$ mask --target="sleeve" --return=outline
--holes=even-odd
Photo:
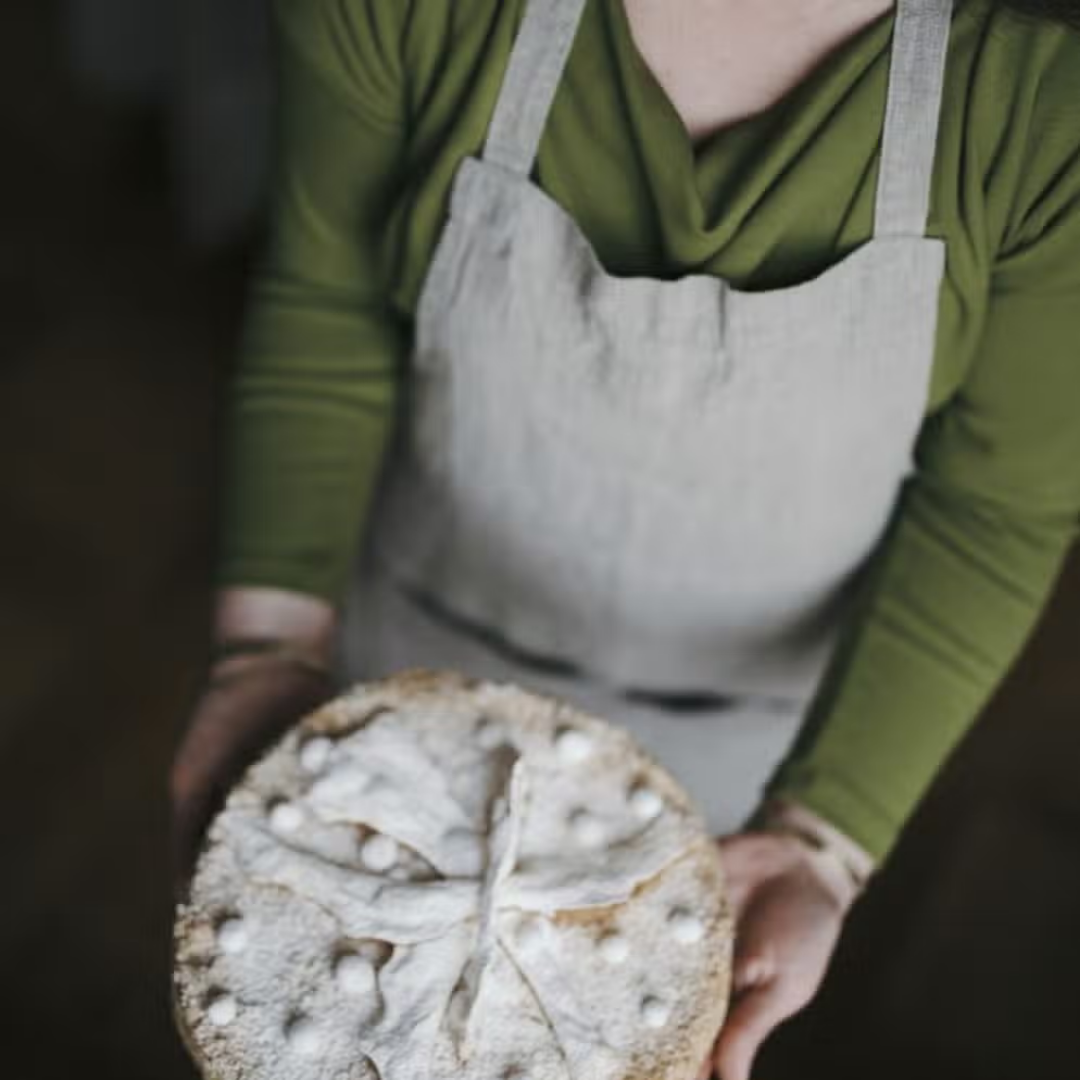
[[[902,497],[797,744],[770,784],[771,793],[797,799],[841,828],[879,858],[884,857],[924,791],[1009,669],[1042,611],[1077,530],[1080,507],[1080,135],[1074,107],[1080,87],[1074,47],[1066,77],[1044,79],[1011,196],[1012,207],[990,284],[988,312],[976,360],[954,400],[926,423],[917,450],[917,468]]]
[[[278,91],[268,237],[251,273],[237,364],[228,389],[224,437],[226,464],[219,519],[216,577],[218,585],[274,585],[340,602],[372,497],[395,410],[397,374],[407,339],[406,328],[389,304],[388,262],[381,249],[381,223],[401,182],[407,126],[400,43],[405,4],[383,0],[273,0]]]

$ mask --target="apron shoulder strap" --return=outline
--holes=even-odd
[[[513,47],[482,153],[484,160],[525,176],[531,172],[545,124],[577,31],[586,0],[526,0],[526,10]]]
[[[874,232],[876,236],[924,235],[926,230],[952,12],[952,0],[897,0],[876,203]]]

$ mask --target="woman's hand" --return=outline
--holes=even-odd
[[[728,890],[736,922],[732,1006],[709,1060],[702,1065],[699,1080],[716,1073],[722,1080],[749,1080],[752,1062],[761,1044],[777,1025],[806,1006],[819,988],[838,940],[845,915],[859,890],[853,881],[845,877],[839,864],[830,864],[801,839],[783,833],[745,832],[719,840]]]
[[[278,736],[303,716],[334,695],[334,685],[328,676],[288,662],[274,662],[267,660],[225,676],[208,687],[198,701],[173,761],[170,776],[173,828],[174,878],[180,892],[192,867],[202,833],[210,817],[244,768]]]
[[[254,757],[296,720],[332,696],[335,689],[330,675],[337,625],[336,613],[328,602],[312,595],[271,587],[233,587],[220,590],[215,599],[213,634],[218,650],[238,642],[277,642],[281,646],[229,656],[213,664],[208,685],[194,708],[191,720],[174,757],[170,778],[173,819],[173,846],[176,886],[181,889],[193,862],[202,830],[233,782]]]

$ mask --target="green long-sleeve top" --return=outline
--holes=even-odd
[[[952,23],[928,232],[948,241],[933,376],[916,462],[800,740],[770,787],[801,799],[881,857],[929,782],[1010,665],[1038,615],[1076,530],[1080,500],[1080,35],[1047,21],[1031,21],[985,0],[962,0]],[[231,395],[229,476],[224,499],[218,578],[221,585],[270,585],[340,601],[368,515],[408,358],[416,299],[446,214],[449,185],[462,156],[480,151],[526,0],[274,0],[280,93],[270,235],[252,280],[241,355]],[[771,289],[811,278],[870,238],[894,12],[856,33],[779,103],[692,146],[683,123],[636,47],[621,0],[589,0],[541,141],[535,179],[577,221],[607,268],[618,275],[716,272],[742,288]]]

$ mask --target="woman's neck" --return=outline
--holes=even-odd
[[[893,0],[678,0],[613,0],[623,5],[636,48],[682,120],[694,142],[724,127],[769,108],[801,82],[836,48],[893,8]]]

